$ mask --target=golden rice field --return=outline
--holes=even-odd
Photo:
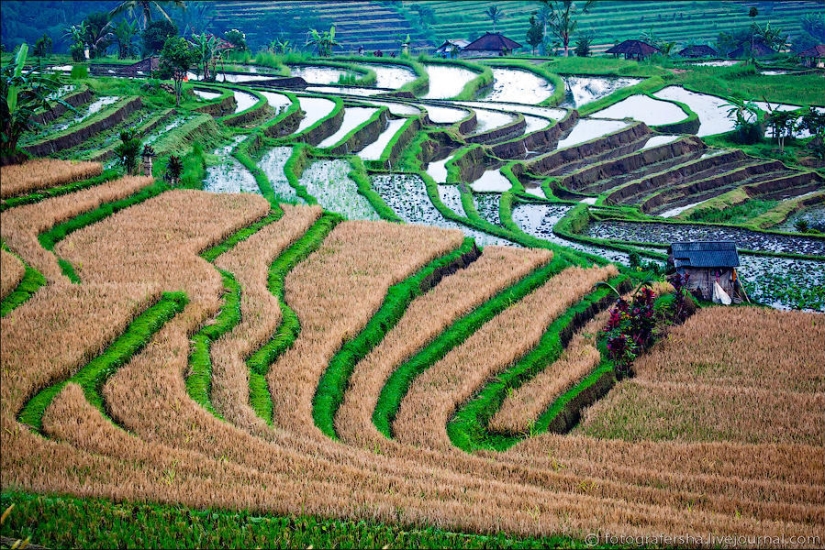
[[[286,273],[273,269],[327,221],[319,207],[284,206],[280,217],[268,218],[272,206],[261,196],[169,190],[68,234],[48,251],[37,237],[59,223],[152,184],[150,178],[125,178],[2,212],[2,238],[12,252],[47,278],[47,284],[0,320],[1,473],[2,489],[289,515],[298,514],[519,536],[566,535],[582,541],[592,534],[632,536],[790,537],[778,545],[801,546],[821,534],[825,516],[825,323],[823,315],[742,307],[703,309],[636,361],[636,376],[622,381],[590,409],[573,432],[528,434],[508,449],[467,452],[455,446],[447,428],[457,411],[538,345],[549,327],[593,291],[594,284],[618,276],[615,266],[571,267],[546,250],[490,246],[468,255],[408,303],[392,326],[369,325],[395,290],[431,263],[459,250],[465,239],[460,231],[385,222],[334,221]],[[505,398],[484,429],[526,435],[538,416],[601,362],[595,340],[606,315],[594,312],[577,327],[560,355]],[[392,374],[427,346],[440,342],[452,327],[514,285],[545,268],[546,278],[451,343],[408,383],[387,437],[373,423],[373,415]],[[91,384],[83,373],[169,292],[183,292],[188,300],[122,362]],[[319,427],[320,390],[331,366],[366,327],[380,335],[363,356],[355,356],[334,412],[334,438]],[[250,356],[277,339],[293,314],[300,328],[260,374],[250,366]],[[2,297],[10,295],[23,277],[23,262],[2,251]],[[214,411],[193,398],[187,385],[205,360],[209,366],[208,398]],[[34,429],[21,416],[41,390],[56,386]],[[213,258],[204,252],[263,219],[257,230]],[[195,352],[198,338],[217,329],[205,359]],[[80,282],[71,284],[58,261],[71,263]],[[260,397],[269,397],[270,417],[261,417]]]
[[[101,163],[81,161],[49,159],[33,159],[22,164],[5,166],[2,169],[2,178],[0,178],[0,198],[6,198],[49,188],[100,175],[103,169]]]

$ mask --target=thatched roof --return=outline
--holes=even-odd
[[[500,52],[503,48],[511,51],[522,47],[522,45],[506,37],[500,33],[491,33],[487,32],[486,34],[463,48],[464,51],[493,51]]]
[[[454,46],[461,50],[465,48],[469,43],[469,41],[461,39],[449,39],[436,49],[436,52],[449,52]]]
[[[713,57],[718,55],[717,51],[709,46],[705,45],[693,45],[685,48],[678,53],[679,56],[692,58],[699,57]]]
[[[638,40],[626,40],[607,50],[606,53],[617,54],[622,54],[630,56],[642,56],[642,57],[658,53],[660,50],[654,46]]]
[[[815,58],[825,58],[825,44],[821,44],[797,54],[798,57]]]
[[[754,57],[760,57],[774,54],[776,52],[761,40],[758,40],[753,43],[752,47],[750,41],[743,42],[735,49],[727,54],[729,58],[741,58],[746,56],[746,53],[751,46]]]
[[[670,245],[669,251],[673,256],[674,265],[676,268],[685,267],[701,268],[738,267],[740,264],[735,242],[729,241],[696,241],[694,242],[675,242]]]

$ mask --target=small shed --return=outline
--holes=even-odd
[[[460,39],[448,39],[440,46],[434,52],[436,56],[446,57],[451,55],[453,49],[460,53],[470,42],[466,40]]]
[[[704,45],[691,45],[678,52],[678,56],[689,58],[714,57],[718,56],[718,52],[710,46]]]
[[[801,63],[807,67],[814,68],[825,68],[825,44],[820,44],[797,54],[801,61]]]
[[[692,242],[673,242],[668,249],[668,268],[681,275],[689,275],[687,288],[692,293],[705,300],[714,300],[714,287],[716,283],[735,302],[741,302],[741,286],[736,269],[740,264],[735,242],[729,241],[696,241]]]
[[[479,57],[500,56],[507,55],[524,46],[506,37],[500,33],[491,33],[487,32],[485,35],[465,46],[461,51],[461,57]]]
[[[636,59],[640,61],[649,56],[661,52],[658,48],[645,42],[637,40],[627,40],[620,43],[605,51],[605,53],[613,54],[616,56],[623,54],[626,59]]]

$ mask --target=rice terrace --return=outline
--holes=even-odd
[[[824,1],[542,0],[2,1],[2,131],[0,181],[0,537],[1,548],[588,548],[597,547],[824,548],[825,542],[825,13]]]

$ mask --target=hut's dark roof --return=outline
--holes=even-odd
[[[685,48],[677,54],[683,57],[697,57],[716,56],[718,55],[717,51],[709,46],[705,45],[693,45]]]
[[[804,51],[797,54],[797,56],[801,57],[816,58],[821,58],[825,57],[825,44],[819,44],[809,49]]]
[[[752,49],[755,57],[759,57],[769,55],[776,53],[773,49],[763,42],[758,40],[753,43]],[[752,47],[749,41],[742,42],[736,49],[727,54],[729,58],[740,58],[745,56],[746,48]]]
[[[463,49],[470,43],[466,40],[460,39],[451,39],[445,41],[442,45],[437,48],[436,51],[447,51],[454,46],[458,47],[459,50]]]
[[[640,55],[644,56],[651,55],[660,51],[659,49],[654,46],[638,40],[627,40],[620,43],[607,50],[606,53],[632,55]]]
[[[673,256],[675,267],[697,267],[702,268],[725,267],[738,267],[740,264],[735,242],[729,241],[696,241],[694,242],[675,242],[670,245],[669,251]]]
[[[522,45],[506,37],[500,33],[491,33],[487,32],[485,35],[474,41],[463,48],[466,51],[477,51],[481,50],[486,51],[500,51],[504,48],[511,50],[522,47]]]

